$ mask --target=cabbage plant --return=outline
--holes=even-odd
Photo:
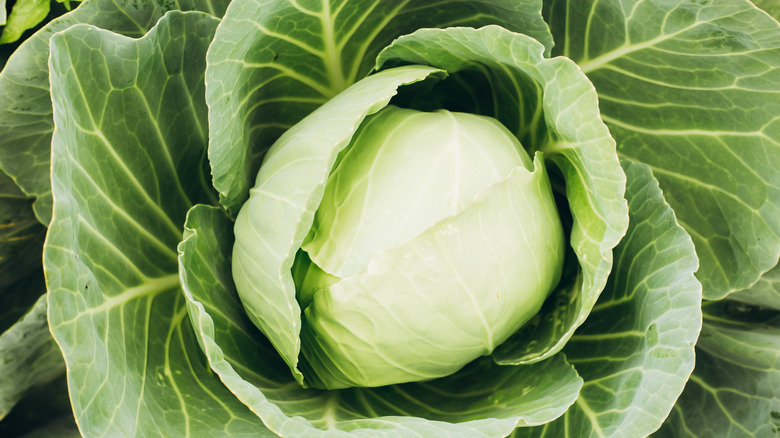
[[[557,1],[197,0],[154,2],[87,0],[19,45],[0,74],[0,435],[119,436],[770,436],[780,428],[780,295],[777,287],[780,246],[780,131],[778,127],[780,28],[769,2],[610,0]]]

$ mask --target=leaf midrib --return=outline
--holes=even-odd
[[[127,288],[122,292],[116,295],[106,297],[105,301],[99,305],[88,309],[79,313],[76,318],[77,319],[87,315],[94,315],[107,312],[116,307],[121,307],[130,302],[139,299],[147,297],[152,297],[179,287],[179,279],[178,272],[161,277],[151,278],[136,286]]]

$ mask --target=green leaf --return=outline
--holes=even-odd
[[[563,58],[550,59],[543,57],[544,47],[525,35],[515,34],[496,26],[490,26],[477,30],[464,28],[441,30],[421,30],[398,39],[378,56],[377,68],[398,63],[426,64],[446,70],[454,78],[465,71],[474,90],[486,83],[486,90],[474,94],[492,99],[491,114],[515,133],[530,153],[541,150],[556,175],[562,175],[573,223],[571,227],[570,246],[577,255],[577,261],[569,260],[569,277],[577,277],[573,283],[562,282],[543,308],[539,318],[497,349],[494,356],[499,363],[528,363],[544,359],[559,351],[587,316],[602,290],[612,266],[612,249],[624,234],[628,223],[628,211],[623,197],[625,176],[619,165],[613,140],[599,117],[595,92],[577,66]]]
[[[761,306],[772,309],[780,310],[780,264],[763,275],[759,281],[749,288],[735,293],[729,296],[729,298],[738,301],[757,306]]]
[[[34,27],[46,18],[50,9],[50,0],[17,0],[13,6],[0,36],[0,44],[4,44],[13,42],[19,39],[25,31]],[[6,16],[4,11],[3,16]]]
[[[282,133],[329,99],[371,71],[376,54],[396,37],[424,27],[473,26],[499,24],[513,31],[524,32],[550,46],[549,29],[541,18],[541,0],[459,0],[416,2],[409,0],[396,1],[322,0],[295,1],[289,0],[236,0],[230,5],[208,55],[209,65],[207,73],[211,141],[209,154],[215,186],[220,193],[220,200],[234,216],[247,197],[251,182],[267,149]]]
[[[40,297],[27,314],[8,330],[0,334],[0,419],[6,416],[11,409],[26,393],[30,388],[46,383],[65,372],[65,365],[62,356],[49,331],[47,320],[47,313],[46,296],[41,294],[39,289],[26,292]]]
[[[250,319],[268,336],[275,348],[288,364],[299,382],[303,385],[303,376],[297,369],[300,350],[301,312],[290,270],[296,253],[312,225],[314,214],[322,198],[326,180],[339,152],[347,146],[364,118],[387,105],[399,86],[421,81],[430,76],[439,76],[441,71],[418,65],[369,76],[330,100],[288,131],[276,142],[267,155],[249,199],[242,208],[236,222],[235,230],[237,237],[233,255],[233,273],[237,288]]]
[[[650,165],[680,223],[686,228],[695,243],[701,266],[697,274],[707,299],[717,299],[752,285],[762,274],[776,265],[780,251],[780,175],[775,164],[780,162],[780,123],[777,91],[780,87],[780,25],[746,0],[645,2],[640,0],[578,1],[548,0],[545,9],[557,43],[554,53],[574,59],[597,88],[602,115],[617,143],[620,156]]]
[[[696,368],[677,404],[658,435],[665,437],[691,437],[714,436],[743,437],[767,437],[777,435],[780,430],[780,312],[758,308],[725,300],[704,304],[704,324],[696,350]]]
[[[220,17],[230,0],[183,0],[174,2],[166,1],[163,7],[156,1],[115,0],[86,0],[76,9],[52,21],[22,44],[13,54],[0,74],[0,169],[12,177],[25,194],[35,199],[33,206],[37,219],[46,226],[51,219],[52,208],[50,170],[51,140],[53,128],[51,98],[49,90],[49,75],[47,62],[49,57],[49,39],[56,33],[79,23],[87,23],[131,37],[139,37],[145,34],[169,8],[201,10]]]
[[[219,19],[199,12],[169,12],[145,37],[135,40],[88,25],[76,25],[51,38],[51,79],[55,126],[52,147],[52,187],[55,207],[43,255],[49,290],[49,323],[66,360],[71,401],[81,432],[87,436],[254,436],[263,429],[255,415],[235,399],[210,370],[198,347],[179,286],[176,246],[180,240],[185,216],[191,204],[213,199],[205,180],[206,114],[204,82],[205,53]]]
[[[0,26],[4,26],[5,25],[7,21],[6,0],[0,0]]]
[[[518,429],[514,436],[554,437],[565,436],[590,437],[623,436],[647,436],[662,424],[684,387],[694,365],[694,348],[701,326],[701,285],[694,276],[698,263],[691,239],[677,223],[648,167],[641,164],[623,161],[628,181],[626,195],[629,205],[630,225],[626,236],[615,249],[615,265],[606,288],[588,319],[566,345],[564,351],[585,381],[579,398],[563,417],[542,428]]]
[[[517,425],[542,424],[560,415],[577,396],[582,381],[560,354],[537,365],[510,367],[497,366],[488,359],[482,359],[450,377],[429,382],[382,387],[326,391],[302,388],[295,382],[286,365],[246,316],[233,285],[230,262],[232,223],[223,210],[207,206],[195,206],[188,215],[184,239],[179,247],[180,274],[192,321],[200,342],[213,369],[237,397],[253,410],[271,430],[283,436],[310,437],[333,433],[333,429],[380,436],[505,436]]]

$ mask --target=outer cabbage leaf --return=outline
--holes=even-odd
[[[764,274],[759,281],[749,288],[732,294],[729,298],[749,304],[773,309],[780,310],[780,264]]]
[[[51,38],[51,80],[55,126],[52,148],[52,188],[55,200],[53,217],[44,251],[44,261],[49,289],[49,323],[66,361],[71,402],[81,431],[85,436],[259,436],[265,430],[259,420],[222,385],[205,362],[190,323],[179,285],[177,252],[185,216],[192,203],[215,199],[206,180],[207,111],[203,81],[206,49],[219,21],[212,16],[197,12],[170,12],[143,38],[135,40],[88,25],[76,25]]]
[[[627,206],[623,198],[625,176],[618,162],[613,141],[599,116],[595,91],[573,62],[563,58],[546,59],[542,45],[527,36],[513,33],[496,26],[489,26],[478,30],[463,28],[440,30],[422,30],[400,38],[382,52],[377,59],[377,68],[400,63],[426,64],[443,69],[453,76],[467,74],[469,79],[456,80],[456,85],[470,83],[474,94],[492,100],[486,111],[514,132],[530,153],[542,151],[559,176],[558,187],[565,185],[568,210],[573,218],[569,239],[578,260],[567,260],[569,281],[562,281],[533,323],[529,324],[497,349],[494,356],[500,364],[528,363],[545,359],[561,349],[588,314],[603,289],[612,266],[612,250],[625,232],[628,222]],[[450,88],[432,91],[433,97],[452,95]],[[486,91],[479,91],[480,83],[489,85]]]
[[[229,261],[232,248],[232,222],[221,209],[207,206],[196,206],[189,212],[183,241],[179,247],[180,275],[194,327],[211,366],[233,393],[255,412],[271,430],[283,436],[308,437],[350,432],[357,436],[505,436],[517,425],[543,424],[561,415],[577,396],[582,382],[561,354],[533,366],[501,367],[484,358],[449,377],[428,382],[373,388],[357,388],[328,391],[304,389],[295,381],[285,363],[247,317],[235,291]]]
[[[501,25],[511,30],[527,33],[550,47],[551,39],[547,25],[541,18],[541,0],[436,0],[432,1],[336,0],[236,0],[231,3],[209,51],[207,72],[210,133],[210,156],[215,184],[222,202],[234,216],[245,200],[264,153],[281,134],[308,114],[370,71],[377,53],[396,37],[424,27]]]
[[[87,1],[77,10],[55,20],[24,42],[16,51],[0,75],[0,167],[12,175],[13,180],[0,170],[0,310],[0,330],[6,329],[24,314],[44,289],[40,268],[44,233],[51,216],[50,148],[53,125],[48,69],[49,40],[54,33],[81,22],[88,22],[134,36],[141,36],[155,23],[167,8],[200,8],[215,14],[222,14],[228,2],[224,0],[189,0],[170,2],[163,7],[153,2],[118,1]],[[41,287],[32,289],[21,285],[31,281],[40,281]],[[20,348],[26,348],[25,339],[18,339]],[[29,278],[36,275],[40,278]]]
[[[617,141],[620,156],[650,164],[679,220],[693,238],[701,264],[697,274],[707,299],[717,299],[752,285],[764,273],[776,265],[780,251],[780,174],[776,169],[780,159],[780,25],[746,0],[708,1],[585,0],[581,1],[547,0],[544,7],[556,41],[554,53],[574,59],[597,88],[603,118]]]
[[[219,16],[223,14],[230,0],[181,0],[161,2],[155,1],[111,0],[87,0],[74,10],[52,21],[22,44],[13,54],[0,74],[0,168],[14,179],[24,193],[36,200],[33,206],[37,219],[44,225],[50,222],[52,209],[50,173],[51,138],[53,129],[52,104],[49,89],[49,75],[47,62],[49,57],[49,40],[56,33],[79,23],[86,23],[132,37],[139,37],[145,34],[168,9],[200,10]]]
[[[47,318],[46,296],[39,294],[44,285],[39,283],[41,289],[20,291],[39,298],[34,305],[14,326],[0,335],[0,419],[6,416],[10,410],[32,387],[47,383],[65,372],[65,366],[59,349],[49,333]]]
[[[743,437],[767,437],[776,435],[780,427],[780,312],[745,305],[740,303],[726,300],[704,304],[704,324],[696,350],[696,368],[677,404],[658,435],[664,437],[691,437],[714,436]]]
[[[517,430],[513,436],[556,437],[564,436],[591,437],[633,437],[646,436],[660,427],[683,389],[694,365],[694,346],[701,327],[701,285],[694,276],[698,263],[691,239],[678,223],[646,165],[623,161],[628,180],[626,195],[629,205],[630,225],[625,237],[615,249],[615,265],[606,288],[588,319],[573,336],[563,350],[585,381],[579,399],[561,418],[543,427]]]

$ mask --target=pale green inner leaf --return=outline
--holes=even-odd
[[[356,386],[375,386],[447,376],[479,356],[488,355],[535,314],[559,279],[563,255],[564,239],[541,154],[536,154],[532,173],[520,164],[508,176],[485,188],[462,210],[439,221],[404,243],[375,253],[366,269],[315,293],[313,301],[304,311],[303,352],[314,375],[325,387]]]

